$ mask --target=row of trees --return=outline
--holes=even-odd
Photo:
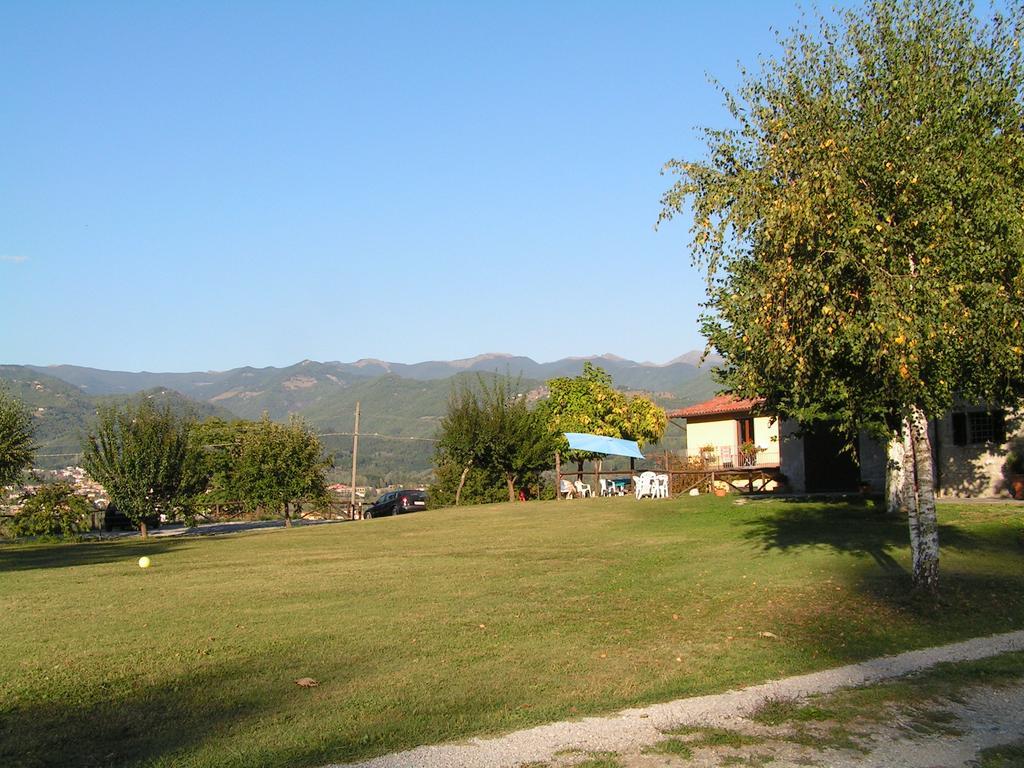
[[[250,511],[259,510],[283,515],[287,526],[304,501],[323,501],[326,497],[326,471],[331,463],[323,457],[321,443],[306,423],[296,416],[285,424],[273,422],[266,416],[257,421],[224,421],[217,418],[200,423],[166,405],[160,406],[147,397],[123,405],[100,408],[95,428],[83,441],[83,465],[91,477],[103,486],[112,504],[139,526],[144,538],[147,534],[147,520],[162,514],[193,519],[198,509],[215,505],[232,505]],[[12,484],[31,463],[34,452],[31,417],[20,402],[0,390],[0,485]],[[84,514],[83,501],[73,495],[68,487],[45,487],[25,504],[17,533],[69,533]]]
[[[611,376],[587,361],[580,377],[561,377],[548,381],[549,395],[532,409],[517,384],[504,377],[478,378],[474,385],[464,381],[456,386],[439,429],[435,460],[437,483],[430,489],[435,502],[460,504],[465,497],[477,502],[499,500],[499,484],[510,501],[516,500],[516,487],[541,487],[540,474],[553,466],[556,452],[561,452],[568,459],[581,463],[597,455],[569,450],[563,432],[583,432],[638,441],[639,445],[660,440],[667,423],[665,412],[645,397],[629,397],[613,388]]]
[[[167,406],[160,407],[145,399],[124,406],[101,409],[96,430],[85,439],[83,467],[109,494],[111,503],[139,525],[144,538],[147,532],[146,519],[158,514],[179,514],[190,519],[199,507],[228,504],[250,511],[263,510],[283,515],[287,526],[291,526],[292,513],[304,500],[322,501],[326,496],[326,470],[331,463],[324,459],[320,442],[305,422],[295,416],[286,424],[275,423],[266,416],[257,421],[226,421],[215,419],[199,423]]]

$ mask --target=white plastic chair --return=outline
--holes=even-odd
[[[606,496],[610,496],[614,494],[614,485],[609,480],[602,478],[599,479],[600,487],[600,494],[602,497]]]
[[[669,498],[669,476],[666,474],[656,474],[653,479],[653,491],[652,496],[655,498]]]
[[[729,446],[721,446],[720,449],[721,465],[724,469],[733,468],[734,465],[732,453],[732,448]]]
[[[563,495],[567,497],[571,497],[575,495],[575,489],[572,483],[566,479],[562,479],[560,483],[560,491]]]
[[[588,484],[586,484],[581,481],[577,480],[573,484],[578,494],[582,497],[588,497],[593,496],[591,486]]]
[[[655,473],[650,471],[646,471],[641,473],[639,477],[634,477],[635,489],[635,496],[638,500],[643,497],[654,497],[654,481]]]

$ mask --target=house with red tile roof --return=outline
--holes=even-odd
[[[721,394],[705,402],[668,412],[668,418],[686,431],[687,456],[699,458],[701,465],[724,469],[751,467],[777,471],[786,477],[788,488],[794,492],[854,491],[866,485],[874,492],[884,492],[887,457],[884,447],[864,432],[857,436],[853,453],[843,450],[844,441],[825,427],[810,430],[766,410],[764,398],[743,399]],[[938,495],[950,497],[996,497],[1013,493],[1014,476],[1010,456],[1014,453],[1024,456],[1024,410],[960,404],[952,412],[931,422],[929,431],[936,464],[935,488]]]
[[[796,422],[782,418],[766,410],[764,398],[743,399],[728,395],[719,395],[705,402],[668,412],[668,418],[686,430],[687,456],[705,465],[726,470],[750,468],[779,471],[785,478],[788,489],[796,493],[810,492],[856,491],[866,484],[878,493],[884,489],[886,452],[867,435],[859,436],[855,453],[843,452],[843,441],[827,429],[801,430]]]

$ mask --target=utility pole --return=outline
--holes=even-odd
[[[357,400],[355,411],[355,422],[353,434],[353,451],[351,481],[351,495],[350,500],[351,518],[355,520],[356,500],[356,478],[360,411],[360,402]]]

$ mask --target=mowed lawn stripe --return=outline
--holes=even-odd
[[[399,749],[732,687],[916,647],[1024,627],[1024,564],[1019,506],[941,507],[945,601],[939,608],[910,601],[905,523],[882,516],[870,505],[762,501],[736,506],[733,499],[699,498],[659,501],[613,498],[449,509],[370,521],[228,536],[89,544],[5,546],[0,550],[0,599],[5,619],[0,635],[0,765],[316,765],[357,759]],[[150,570],[135,565],[141,553],[154,559]],[[320,682],[302,689],[294,681],[305,676]]]

